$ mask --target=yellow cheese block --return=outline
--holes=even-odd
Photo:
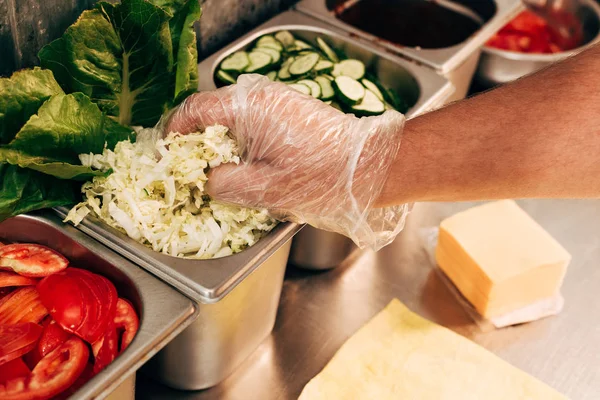
[[[389,305],[349,339],[321,372],[306,385],[300,396],[299,400],[363,400],[367,399],[386,400],[539,400],[566,400],[564,396],[548,386],[509,364],[471,341],[445,328],[424,319],[409,310],[395,298]]]
[[[482,205],[451,216],[441,223],[436,254],[436,261],[440,268],[481,315],[488,318],[504,314],[557,294],[560,288],[571,257],[568,252],[523,210],[513,200],[503,200]]]

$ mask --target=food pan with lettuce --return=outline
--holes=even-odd
[[[252,245],[277,224],[264,210],[254,210],[221,204],[210,199],[204,192],[207,170],[227,162],[239,162],[236,144],[225,127],[215,126],[186,136],[173,133],[162,139],[153,128],[164,114],[197,89],[197,52],[194,25],[201,13],[198,0],[123,0],[117,4],[99,2],[94,9],[84,12],[62,37],[42,48],[39,54],[41,68],[18,71],[8,78],[0,78],[0,220],[29,211],[60,206],[74,206],[66,219],[77,224],[90,214],[153,249],[176,257],[211,258],[232,254]]]

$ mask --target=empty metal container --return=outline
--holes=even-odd
[[[198,318],[153,358],[142,371],[149,376],[173,388],[185,390],[195,390],[207,388],[215,385],[224,379],[251,354],[270,333],[274,324],[292,237],[302,227],[296,224],[282,223],[256,244],[240,253],[223,258],[207,260],[194,260],[172,257],[152,250],[92,217],[87,217],[77,228],[108,246],[173,286],[196,302],[198,310]],[[61,208],[56,211],[64,218],[69,210]]]
[[[80,268],[84,268],[106,277],[114,283],[120,296],[131,301],[140,317],[140,325],[136,336],[130,346],[106,368],[83,386],[70,398],[85,400],[107,398],[117,400],[134,399],[135,383],[135,372],[151,357],[192,322],[197,312],[196,308],[191,301],[161,281],[71,226],[64,225],[56,215],[50,212],[45,212],[11,218],[0,223],[0,239],[4,242],[21,242],[42,244],[59,252],[69,259],[71,265]]]
[[[288,11],[277,16],[205,60],[199,64],[200,77],[199,90],[212,90],[217,87],[214,75],[221,61],[233,52],[246,49],[260,36],[282,30],[287,30],[300,39],[314,44],[316,37],[321,36],[333,46],[342,50],[351,58],[359,59],[378,76],[383,85],[394,89],[407,101],[411,108],[406,114],[409,118],[441,106],[452,93],[454,89],[448,80],[437,75],[434,71],[399,58],[349,37],[339,30],[334,30],[326,23],[296,11]],[[306,225],[294,238],[289,262],[299,267],[311,269],[328,269],[337,266],[353,252],[356,248],[352,241],[341,235],[316,229]]]
[[[423,64],[433,69],[450,80],[457,90],[446,102],[465,98],[477,66],[482,47],[489,38],[521,10],[521,0],[440,0],[436,1],[420,0],[381,0],[377,2],[386,7],[385,20],[381,20],[381,15],[373,17],[369,14],[374,8],[373,2],[366,0],[302,0],[295,6],[298,10],[339,28],[361,39],[406,58]],[[422,37],[410,36],[410,29],[403,29],[403,25],[409,25],[415,29],[421,30]],[[395,41],[390,40],[389,32],[402,32],[407,32]],[[438,36],[438,40],[433,40],[427,33],[440,33],[444,28],[448,28],[447,33]],[[428,29],[423,28],[428,22],[435,25]],[[365,21],[370,21],[374,19],[372,25],[365,25]],[[470,25],[468,32],[462,29],[466,25]],[[386,31],[382,30],[387,25],[390,29]]]

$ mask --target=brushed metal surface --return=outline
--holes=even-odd
[[[585,45],[571,51],[554,54],[532,54],[513,52],[484,46],[476,73],[477,82],[484,87],[491,87],[501,84],[507,83],[535,72],[549,65],[574,55],[600,42],[600,7],[595,0],[573,0],[569,2],[552,2],[553,6],[559,8],[569,5],[573,8],[573,12],[583,24],[584,34],[589,40]]]
[[[214,75],[221,61],[233,52],[248,48],[258,37],[281,30],[288,30],[300,39],[314,43],[317,36],[323,36],[334,46],[343,50],[350,57],[359,59],[375,71],[383,84],[398,91],[400,95],[413,100],[412,108],[405,114],[410,118],[443,105],[452,93],[453,89],[449,81],[429,69],[390,55],[373,47],[359,42],[334,30],[324,22],[295,11],[289,11],[277,16],[216,53],[199,64],[199,90],[212,90],[216,88]],[[352,253],[356,248],[351,240],[335,233],[320,230],[307,226],[294,236],[290,257],[291,263],[302,268],[315,269],[329,269],[338,265]]]
[[[118,400],[133,398],[135,382],[135,371],[167,343],[191,323],[197,311],[191,301],[154,277],[129,262],[71,226],[64,225],[54,213],[45,212],[11,218],[0,223],[0,238],[7,241],[37,243],[45,245],[58,251],[68,258],[71,265],[98,273],[110,279],[116,286],[120,296],[124,297],[131,301],[140,315],[140,326],[137,335],[127,350],[116,359],[104,370],[83,386],[71,399],[109,398]]]
[[[398,298],[414,311],[473,340],[515,366],[550,385],[574,400],[597,400],[600,396],[600,304],[598,297],[600,281],[600,201],[533,200],[519,202],[523,208],[559,241],[573,256],[564,283],[565,308],[559,315],[527,324],[484,333],[472,322],[434,272],[422,245],[422,228],[434,227],[445,217],[473,205],[469,203],[455,204],[441,203],[417,204],[408,219],[406,229],[395,242],[378,253],[366,252],[339,268],[325,272],[310,272],[294,269],[288,269],[274,332],[237,371],[220,385],[206,391],[194,392],[177,392],[147,381],[138,382],[138,399],[151,400],[167,399],[204,400],[212,399],[241,400],[276,400],[296,399],[305,384],[322,369],[347,338],[385,306],[393,298]]]

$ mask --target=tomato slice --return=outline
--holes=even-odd
[[[28,400],[32,399],[41,400],[49,399],[66,390],[75,383],[86,367],[89,356],[88,346],[79,338],[72,336],[66,342],[43,358],[28,376],[10,380],[0,386],[0,398],[4,400]]]
[[[109,280],[101,276],[82,269],[74,268],[70,268],[45,278],[37,286],[40,293],[41,302],[50,310],[50,314],[54,320],[60,324],[63,329],[80,337],[89,343],[94,343],[105,333],[109,322],[114,318],[117,300],[118,299],[116,289]]]
[[[118,341],[117,330],[113,321],[111,321],[107,330],[102,338],[97,342],[92,345],[92,348],[95,359],[93,370],[94,375],[101,371],[115,359],[118,353]]]
[[[38,323],[49,313],[40,300],[40,296],[36,288],[31,286],[27,286],[15,290],[1,299],[0,300],[0,324],[16,324],[22,322],[31,322]]]
[[[58,395],[51,400],[65,400],[75,393],[86,383],[94,376],[93,369],[93,364],[89,363],[85,366],[84,370],[74,383],[67,389]]]
[[[123,352],[133,340],[139,328],[139,319],[132,305],[126,299],[119,298],[117,304],[115,318],[115,325],[118,331],[123,331],[122,335],[120,339],[119,353]]]
[[[22,324],[0,325],[0,365],[18,358],[32,350],[35,346],[42,332],[42,327],[34,323],[20,323]]]
[[[62,344],[72,335],[66,332],[57,322],[50,318],[45,321],[43,325],[43,330],[40,339],[38,343],[38,351],[42,358],[48,354]]]
[[[30,372],[30,370],[25,363],[22,358],[17,358],[5,363],[0,365],[0,384],[4,383],[10,380],[27,376]]]
[[[0,271],[0,287],[9,287],[26,286],[37,285],[38,280],[33,278],[22,276],[13,272],[6,272]]]
[[[66,268],[69,262],[66,258],[57,252],[47,247],[36,244],[12,244],[0,247],[0,269],[9,269],[21,275],[29,277],[44,277],[63,270]]]

